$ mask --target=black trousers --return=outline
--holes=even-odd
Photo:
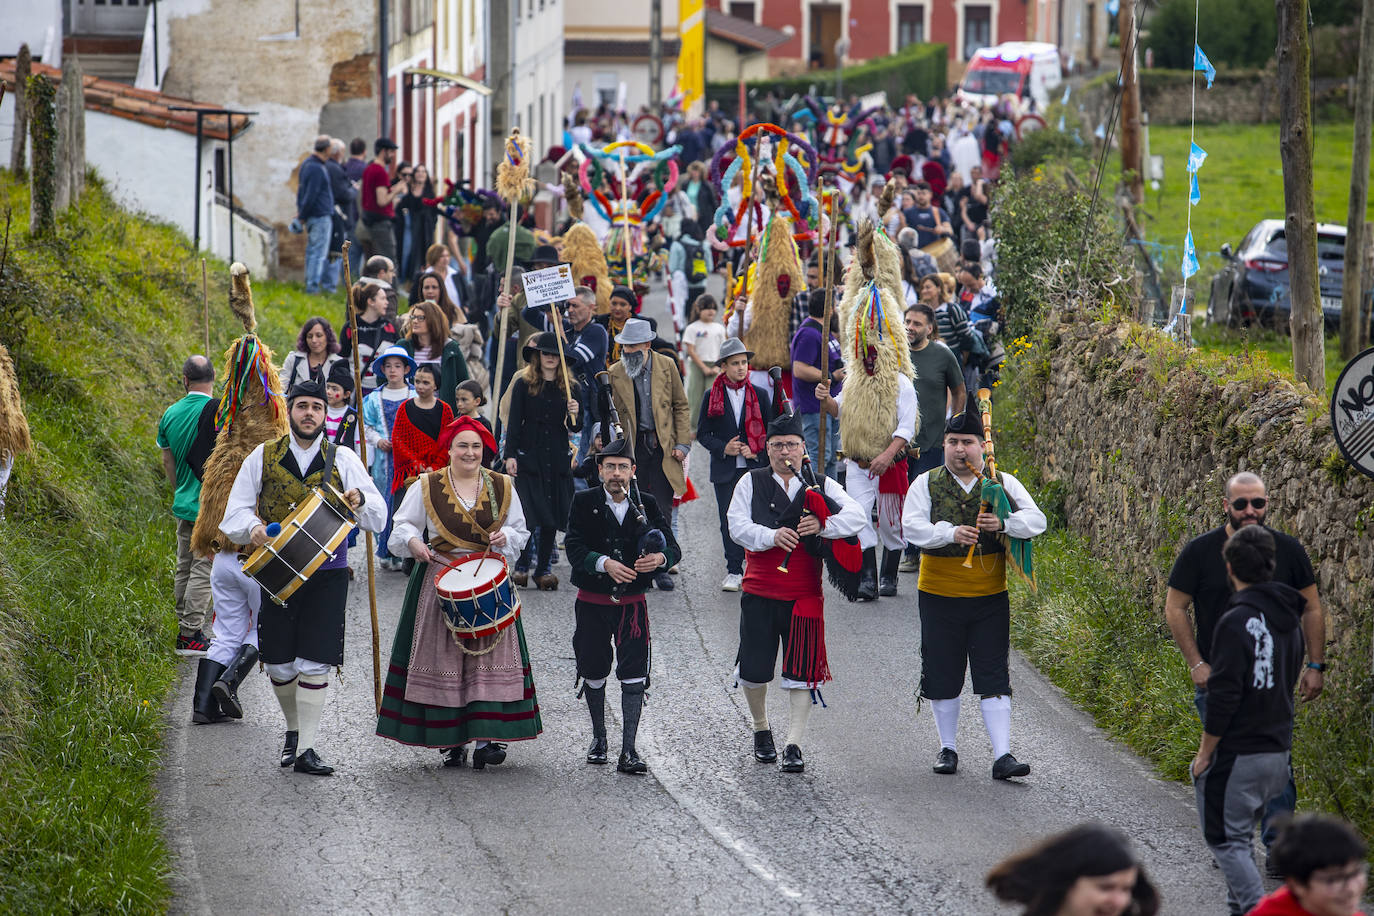
[[[637,595],[618,605],[595,604],[579,599],[574,603],[575,625],[573,644],[578,674],[586,680],[602,680],[611,673],[614,647],[615,672],[618,680],[648,677],[650,669],[650,638],[647,605],[643,595]]]
[[[284,664],[294,661],[297,657],[324,664],[338,665],[343,663],[345,623],[345,609],[349,584],[349,570],[345,567],[318,571],[293,594],[284,606],[277,604],[265,590],[262,595],[258,627],[260,655],[264,664]]]
[[[918,605],[921,623],[921,696],[933,700],[954,699],[962,693],[966,668],[971,670],[973,690],[979,697],[1011,695],[1008,664],[1009,646],[1009,594],[1005,591],[986,597],[951,598],[918,591]]]
[[[664,452],[661,446],[646,433],[640,431],[635,444],[635,458],[637,485],[641,490],[649,493],[653,496],[664,516],[670,523],[675,493],[663,470]]]
[[[749,471],[745,468],[736,468],[733,481],[713,483],[718,511],[720,529],[728,573],[742,575],[744,567],[745,549],[735,542],[729,534],[727,514],[735,487],[740,479]]]
[[[765,598],[746,591],[741,593],[740,642],[737,658],[740,680],[763,685],[773,680],[780,645],[786,660],[794,601]],[[784,660],[782,676],[790,680],[805,681],[805,674],[789,671]]]

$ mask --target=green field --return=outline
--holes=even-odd
[[[1209,155],[1199,172],[1200,202],[1192,208],[1192,230],[1201,270],[1195,277],[1199,310],[1205,308],[1211,277],[1224,262],[1218,251],[1223,242],[1235,248],[1246,233],[1262,218],[1284,218],[1283,178],[1279,147],[1279,124],[1255,125],[1197,125],[1195,140]],[[1162,245],[1156,259],[1167,275],[1178,278],[1187,223],[1189,176],[1186,170],[1190,139],[1188,126],[1159,126],[1149,130],[1150,153],[1164,156],[1165,177],[1158,192],[1147,186],[1143,225],[1148,240]],[[1314,126],[1314,184],[1317,221],[1346,224],[1353,140],[1353,123],[1320,123]],[[1374,219],[1374,205],[1367,210],[1366,219]],[[1113,179],[1121,161],[1116,155]]]

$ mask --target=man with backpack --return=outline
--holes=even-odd
[[[676,283],[679,270],[686,285],[686,295],[682,305],[683,315],[690,313],[692,304],[706,291],[706,281],[713,269],[713,261],[710,249],[703,241],[700,223],[696,220],[685,218],[680,223],[680,233],[669,249],[669,274]],[[686,326],[684,320],[680,326]]]

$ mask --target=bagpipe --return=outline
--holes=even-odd
[[[984,434],[984,460],[980,492],[981,497],[980,514],[992,512],[1004,521],[1017,508],[1008,495],[997,472],[992,431],[992,414],[991,389],[981,387],[977,394],[978,406]],[[1034,591],[1038,587],[1034,572],[1031,540],[1000,534],[1006,545],[1010,561],[1007,565],[1017,573]],[[975,553],[982,538],[970,546],[962,566],[966,568],[972,568]]]
[[[667,546],[666,538],[660,529],[650,524],[643,506],[636,475],[632,475],[627,491],[627,496],[634,518],[637,559],[651,554],[664,552]],[[601,414],[607,421],[602,428],[612,433],[603,445],[603,449],[612,442],[626,438],[621,424],[611,391],[608,372],[603,370],[596,377],[600,388]],[[609,597],[613,603],[619,603],[624,594],[626,583],[615,582]]]

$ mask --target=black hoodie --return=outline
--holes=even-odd
[[[1266,582],[1250,586],[1233,595],[1213,634],[1211,657],[1212,670],[1208,681],[1205,732],[1221,738],[1219,749],[1239,754],[1246,754],[1288,751],[1291,747],[1294,706],[1293,696],[1304,654],[1304,642],[1299,619],[1307,601],[1299,591],[1280,582]]]

